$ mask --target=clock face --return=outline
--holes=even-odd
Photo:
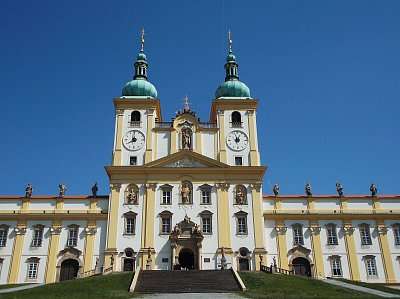
[[[126,148],[133,151],[138,150],[143,147],[143,146],[145,142],[145,137],[143,133],[137,130],[131,130],[133,131],[129,131],[124,135],[123,139],[123,143]]]
[[[247,147],[248,143],[248,139],[247,135],[243,132],[239,131],[233,131],[229,133],[226,139],[226,142],[229,148],[236,151],[240,151],[245,149]]]

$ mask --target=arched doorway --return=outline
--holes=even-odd
[[[192,250],[185,248],[181,250],[179,254],[179,264],[181,268],[192,269],[194,269],[194,254]]]
[[[61,264],[60,274],[60,278],[59,281],[70,280],[76,278],[78,273],[79,268],[79,264],[77,260],[73,259],[65,259]]]
[[[312,277],[311,276],[311,266],[309,261],[305,258],[301,257],[296,257],[298,258],[293,259],[292,264],[293,270],[294,268],[295,275],[306,276]]]

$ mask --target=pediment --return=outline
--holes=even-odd
[[[218,168],[225,168],[229,167],[228,165],[218,161],[197,153],[190,150],[182,150],[166,157],[164,157],[144,165],[145,167],[158,168]]]
[[[297,245],[288,251],[290,253],[295,255],[299,255],[308,256],[311,252],[311,250],[306,248],[301,245]]]

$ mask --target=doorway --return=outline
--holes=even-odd
[[[60,274],[60,278],[59,281],[70,280],[76,278],[78,273],[79,267],[79,262],[74,259],[66,259],[68,260],[64,260],[61,264]]]
[[[242,271],[248,271],[250,270],[249,259],[247,258],[240,258],[238,259],[239,263],[239,270]]]
[[[296,257],[292,262],[292,266],[296,275],[305,276],[311,277],[311,266],[309,261],[305,258],[301,257]]]
[[[179,263],[181,268],[187,269],[191,270],[194,269],[194,254],[192,250],[185,248],[181,250],[179,254]]]
[[[131,258],[126,258],[124,259],[123,260],[123,271],[132,271],[130,272],[134,271],[134,268],[135,260]]]

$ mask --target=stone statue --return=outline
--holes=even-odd
[[[260,260],[260,265],[263,265],[263,256],[260,252],[259,256]]]
[[[96,257],[95,265],[94,272],[97,273],[98,272],[99,258],[100,257]]]
[[[276,259],[274,255],[273,260],[273,264],[275,268],[277,265]]]
[[[182,149],[185,149],[190,150],[191,148],[191,137],[190,130],[188,129],[184,129],[186,130],[182,130]]]
[[[67,189],[64,183],[60,183],[62,184],[59,184],[59,191],[60,189],[59,193],[59,197],[64,197],[65,195],[65,193]]]
[[[113,253],[110,258],[110,260],[111,268],[114,264],[114,260],[115,260]]]
[[[336,185],[337,190],[339,197],[342,197],[340,198],[344,197],[343,188],[342,184],[339,182],[337,182]]]
[[[190,203],[190,193],[191,191],[188,184],[184,184],[183,186],[182,184],[181,191],[181,195],[182,203],[186,204]]]
[[[148,257],[146,261],[146,270],[151,270],[151,265],[152,261],[151,256],[151,249],[149,246],[148,251]]]
[[[225,248],[223,246],[221,249],[221,255],[222,253],[221,260],[221,270],[222,270],[226,269],[227,265],[226,264],[225,252]]]
[[[96,181],[93,187],[92,185],[91,191],[92,189],[92,195],[93,197],[97,197],[98,188],[97,183]]]
[[[312,197],[312,194],[311,187],[310,183],[307,183],[305,186],[305,190],[306,194],[308,197]]]
[[[378,190],[376,186],[375,187],[374,183],[371,183],[370,189],[372,198],[373,197],[376,197],[377,196],[377,192]]]
[[[33,188],[33,187],[29,182],[25,190],[25,196],[26,198],[30,198],[32,196]]]
[[[243,191],[243,188],[239,187],[236,187],[235,194],[235,200],[236,204],[245,204],[245,195]]]
[[[137,204],[137,190],[132,188],[133,189],[129,189],[127,195],[126,194],[126,199],[129,204]]]
[[[275,184],[273,187],[273,192],[276,198],[279,194],[279,188],[278,184]]]

